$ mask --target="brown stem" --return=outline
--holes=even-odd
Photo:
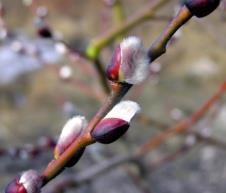
[[[52,161],[43,172],[44,181],[43,186],[47,183],[57,175],[64,170],[64,168],[67,163],[71,158],[78,150],[79,149],[95,142],[92,138],[90,134],[92,130],[99,122],[111,109],[114,105],[120,101],[122,97],[126,94],[131,87],[133,85],[125,84],[114,84],[112,93],[108,98],[104,104],[89,123],[83,134],[72,143],[58,159]]]
[[[106,77],[105,71],[102,64],[101,63],[100,59],[98,58],[94,60],[94,62],[95,68],[99,76],[99,79],[101,84],[103,88],[105,93],[108,94],[110,93],[110,89],[107,78]]]
[[[151,46],[151,47],[149,50],[149,55],[151,59],[152,62],[156,59],[161,55],[165,53],[166,51],[167,44],[176,31],[188,21],[192,16],[191,12],[188,10],[186,6],[182,6],[178,14],[173,19],[169,24],[162,34],[161,34]]]
[[[88,126],[85,131],[84,135],[77,140],[67,149],[63,155],[59,157],[59,159],[53,161],[46,169],[43,173],[44,178],[45,176],[45,181],[44,185],[50,180],[54,177],[60,172],[67,162],[74,154],[80,148],[86,145],[88,145],[94,142],[90,136],[90,132],[95,126],[111,108],[115,102],[118,102],[123,95],[128,91],[131,86],[127,85],[128,86],[119,85],[121,86],[116,86],[116,90],[112,93],[118,93],[111,96],[90,122]],[[218,101],[223,93],[225,92],[226,88],[226,82],[224,82],[213,96],[197,111],[190,117],[180,122],[173,127],[172,127],[152,138],[138,149],[135,153],[127,157],[126,158],[127,161],[136,159],[144,155],[152,150],[164,142],[169,138],[178,134],[186,132],[189,127],[190,127],[204,116],[204,115],[216,101]],[[119,163],[124,162],[125,158],[119,161]]]
[[[98,75],[100,83],[102,85],[103,91],[106,93],[104,94],[108,94],[110,93],[110,89],[105,73],[105,71],[101,62],[99,58],[96,58],[90,61],[94,62],[93,63],[96,71]],[[90,60],[90,59],[86,54],[80,51],[70,47],[66,42],[62,41],[60,41],[61,43],[65,45],[68,52],[68,56],[71,61],[73,62],[72,57],[70,56],[78,55],[82,58],[88,60]],[[58,43],[58,40],[57,41]]]
[[[154,3],[155,4],[151,3],[151,6],[145,6],[145,8],[140,10],[139,9],[139,13],[135,14],[135,16],[123,22],[122,24],[106,33],[107,34],[102,35],[98,38],[94,39],[91,43],[92,47],[93,47],[99,51],[105,46],[107,45],[115,39],[115,37],[118,37],[119,35],[124,33],[128,31],[137,25],[144,21],[153,17],[156,11],[164,5],[170,2],[170,0],[159,0]]]
[[[54,192],[58,192],[58,191],[58,187],[64,187],[64,189],[81,186],[82,185],[94,179],[104,173],[121,165],[127,163],[131,163],[129,162],[136,164],[136,160],[141,158],[140,157],[140,155],[136,154],[137,153],[134,153],[130,154],[117,156],[109,160],[103,161],[102,162],[95,165],[84,171],[78,173],[74,175],[66,175],[54,183],[54,184],[46,193]],[[197,138],[198,139],[197,143],[192,146],[188,146],[185,144],[180,147],[173,153],[163,158],[152,163],[151,164],[151,171],[158,169],[165,164],[173,161],[192,150],[194,147],[202,142],[222,148],[224,150],[226,149],[226,145],[225,143],[210,137],[205,137],[199,138],[198,135],[201,135],[195,132],[188,132],[194,134]],[[146,154],[142,155],[141,156],[143,156],[147,155]]]

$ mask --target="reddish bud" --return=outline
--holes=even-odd
[[[5,193],[27,193],[27,192],[24,186],[22,185],[24,184],[19,183],[19,177],[16,178],[8,184],[6,188],[5,189]]]
[[[128,130],[130,121],[140,109],[139,105],[136,103],[132,101],[122,101],[113,107],[113,108],[97,125],[93,130],[91,133],[92,137],[97,141],[101,143],[108,144],[113,142],[119,138]]]
[[[220,2],[220,0],[185,0],[184,3],[188,9],[189,9],[192,14],[198,17],[204,17],[208,15],[212,12],[219,6]]]
[[[98,124],[92,132],[91,134],[94,139],[99,142],[104,144],[108,144],[113,142],[120,138],[128,129],[129,127],[129,123],[121,119],[115,118],[108,118],[110,119],[105,119]]]
[[[110,63],[107,67],[106,73],[109,80],[116,82],[124,82],[130,84],[138,84],[144,80],[146,79],[149,74],[149,66],[150,60],[148,56],[147,51],[143,46],[143,45],[140,39],[136,37],[132,36],[127,38],[123,40],[120,44],[115,50]]]
[[[35,171],[33,170],[29,170],[25,172],[21,175],[22,176],[17,177],[12,181],[9,183],[5,189],[5,193],[40,193],[41,187],[43,181],[42,177]]]
[[[119,45],[115,50],[114,52],[110,63],[107,67],[106,72],[109,80],[114,81],[120,80],[119,79],[119,73],[121,58],[121,50]]]

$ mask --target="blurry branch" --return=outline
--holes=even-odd
[[[107,78],[106,77],[104,68],[102,63],[100,59],[101,58],[95,58],[97,59],[93,59],[95,60],[93,61],[95,65],[97,73],[98,73],[101,84],[102,85],[104,90],[106,94],[109,94],[110,93],[110,89]]]
[[[100,163],[84,171],[80,172],[75,175],[63,175],[60,180],[56,179],[54,183],[51,187],[47,188],[47,192],[46,190],[45,193],[55,192],[58,193],[62,192],[65,189],[76,187],[88,182],[93,179],[97,176],[102,174],[110,169],[114,168],[118,166],[123,163],[130,162],[133,160],[131,155],[130,154],[128,155],[118,156],[109,160],[105,161],[103,161]],[[61,188],[60,190],[58,189]]]
[[[222,150],[226,150],[226,143],[221,141],[209,136],[204,136],[198,132],[194,131],[190,132],[192,134],[197,138],[197,140],[209,145],[215,146],[222,149]]]
[[[25,158],[30,158],[32,159],[38,156],[42,153],[55,147],[55,140],[49,137],[42,137],[37,141],[36,145],[34,145],[28,144],[23,147],[7,148],[9,149],[0,148],[0,157],[7,156],[14,158],[24,159]],[[186,132],[187,135],[191,135],[194,136],[199,143],[203,142],[209,145],[215,146],[224,150],[226,149],[226,143],[225,143],[214,138],[209,136],[206,136],[199,131],[195,131],[194,129]],[[147,126],[154,126],[158,129],[161,129],[164,133],[164,131],[168,126],[168,124],[160,122],[145,116],[146,115],[142,114],[137,118],[139,122],[140,122]],[[216,115],[219,109],[218,107],[213,113],[211,117],[207,120],[210,125],[209,121],[211,121]],[[183,151],[188,149],[188,145],[185,144],[185,145],[180,148],[179,152]],[[122,159],[123,161],[125,158],[125,162],[127,162],[127,157],[131,157],[129,156],[124,156],[126,157]],[[168,157],[174,157],[174,153]],[[119,160],[119,163],[121,159],[117,159],[116,164]],[[114,166],[114,161],[112,163]]]
[[[95,127],[110,110],[123,98],[130,89],[132,85],[125,83],[112,83],[112,93],[108,96],[106,100],[99,109],[90,121],[82,134],[74,141],[71,144],[58,159],[53,159],[50,163],[44,170],[42,173],[43,178],[44,176],[44,181],[42,185],[43,186],[44,186],[51,180],[58,175],[64,170],[67,163],[80,148],[93,144],[95,142],[91,134],[92,131]]]
[[[116,27],[121,25],[125,19],[125,17],[123,7],[121,0],[115,0],[115,1],[112,8],[113,12],[113,18],[114,26],[116,26]],[[117,38],[118,41],[120,41],[123,37],[124,34],[120,34]]]
[[[23,147],[19,147],[11,148],[13,147],[7,148],[0,148],[0,157],[4,157],[8,156],[15,159],[33,159],[39,156],[40,156],[40,154],[44,153],[48,150],[52,150],[55,146],[56,143],[55,140],[49,137],[42,137],[38,139],[36,144],[35,145],[31,144],[28,144]]]
[[[96,59],[99,55],[100,50],[112,42],[115,38],[124,33],[130,30],[134,27],[143,22],[154,17],[156,12],[166,4],[170,2],[170,0],[160,0],[153,3],[151,1],[150,5],[147,5],[141,9],[130,18],[124,21],[118,26],[110,30],[104,34],[92,40],[86,50],[86,56],[91,59]]]
[[[162,15],[157,15],[159,16],[155,15],[157,16],[153,16],[153,20],[156,21],[170,21],[172,18],[172,16]]]
[[[79,136],[65,151],[58,159],[52,160],[42,173],[44,180],[42,187],[45,186],[48,182],[61,173],[64,169],[67,163],[77,151],[81,148],[92,144],[95,142],[90,134],[95,127],[101,120],[110,110],[110,109],[122,99],[132,86],[131,84],[118,82],[112,83],[112,92],[105,102],[97,112],[91,120],[82,135]],[[195,113],[189,118],[183,121],[178,123],[175,127],[170,128],[164,132],[158,135],[148,142],[142,146],[143,147],[136,152],[138,156],[142,155],[151,150],[155,148],[162,143],[168,138],[180,133],[184,132],[192,125],[197,122],[220,97],[225,90],[226,84],[225,82],[214,96]],[[178,15],[173,19],[164,31],[154,43],[151,47],[149,51],[150,58],[152,61],[162,55],[166,50],[166,46],[168,42],[175,32],[192,17],[191,12],[184,6],[180,8]],[[156,10],[169,1],[162,0],[157,2],[160,4],[155,4],[149,12],[148,17],[153,16]],[[98,52],[96,52],[96,46],[94,51],[92,49],[92,55],[91,59],[95,59],[98,55]],[[112,38],[103,40],[100,45],[102,48],[104,44],[111,42]],[[146,18],[148,13],[146,13],[142,18]],[[112,34],[115,36],[119,35],[120,33]]]
[[[149,4],[151,6],[147,6],[139,11],[137,14],[130,19],[121,22],[122,18],[122,6],[120,1],[116,1],[114,6],[113,4],[114,14],[116,16],[117,16],[118,25],[105,34],[101,35],[100,37],[93,40],[90,43],[86,49],[84,54],[86,58],[87,58],[93,61],[100,77],[101,82],[106,93],[109,93],[109,89],[105,74],[103,68],[103,67],[100,63],[100,58],[99,56],[101,49],[110,44],[115,38],[119,37],[137,25],[148,19],[151,19],[159,9],[167,3],[171,1],[168,0],[160,0],[154,3]],[[119,22],[120,19],[120,24]]]
[[[46,20],[48,12],[47,8],[45,8],[46,9],[45,11],[41,10],[40,12],[40,9],[44,9],[44,8],[38,8],[40,7],[36,8],[37,21],[37,33],[40,37],[44,38],[48,38],[55,42],[56,46],[60,47],[60,51],[67,56],[69,60],[73,63],[74,63],[74,58],[76,57],[80,57],[86,59],[88,59],[86,55],[86,54],[79,50],[71,47],[70,45],[63,40],[56,36],[50,26],[48,25]],[[97,58],[96,58],[93,60],[92,61],[98,74],[99,79],[105,93],[108,94],[109,94],[110,90],[107,80],[105,76],[105,72],[101,63],[99,59]],[[79,68],[83,68],[82,64]],[[91,74],[85,74],[88,76]]]
[[[3,5],[1,1],[0,4],[0,39],[3,39],[9,36],[10,34],[9,29],[8,31],[8,27],[5,20],[6,11],[4,6]]]
[[[153,171],[160,168],[166,164],[167,164],[181,157],[189,152],[196,146],[202,143],[205,143],[203,144],[214,146],[223,150],[224,152],[226,149],[226,143],[211,137],[206,137],[197,132],[188,132],[191,134],[196,138],[196,142],[195,140],[194,144],[185,144],[181,147],[177,149],[174,153],[167,156],[150,164],[151,168],[151,171]]]
[[[135,172],[128,167],[125,167],[123,168],[124,170],[128,175],[132,181],[135,186],[136,184],[136,187],[144,193],[152,193],[152,190],[151,192],[149,185],[148,187],[148,183],[144,180],[145,176],[142,176],[144,175],[140,172],[136,173],[138,172]]]
[[[103,66],[103,65],[99,58],[98,57],[90,61],[94,62],[93,63],[95,67],[95,69],[98,75],[99,80],[105,93],[108,94],[110,93],[110,90],[107,79],[106,78],[105,72]],[[78,50],[73,49],[68,45],[64,42],[64,46],[65,44],[68,51],[68,55],[70,60],[72,61],[72,57],[78,55],[83,58],[86,59],[87,59],[87,56],[85,54]]]
[[[190,152],[198,143],[195,144],[191,146],[189,146],[185,144],[180,147],[173,153],[163,158],[158,160],[151,163],[150,162],[150,167],[152,172],[158,169],[163,167],[163,166],[172,162],[186,154]]]
[[[159,121],[156,120],[152,118],[147,116],[144,114],[140,114],[139,116],[138,114],[137,120],[142,124],[146,126],[152,126],[162,130],[164,130],[170,126],[166,123]]]
[[[161,144],[166,140],[171,137],[175,136],[175,135],[183,133],[187,131],[189,127],[190,127],[200,120],[215,103],[219,100],[226,89],[226,82],[224,81],[220,87],[207,102],[206,102],[193,114],[188,118],[179,122],[179,123],[172,127],[159,134],[154,137],[149,141],[142,146],[137,152],[138,156],[140,153],[140,155],[144,154],[152,149],[153,149]]]
[[[78,92],[81,94],[82,94],[87,97],[93,98],[101,102],[103,102],[105,95],[100,92],[96,89],[92,87],[92,85],[87,84],[80,80],[74,76],[71,75],[70,77],[63,77],[60,75],[60,71],[65,67],[60,68],[57,66],[50,66],[50,68],[54,71],[61,81],[62,81],[74,87],[77,91],[75,89],[75,92],[79,91]]]
[[[226,82],[224,82],[216,93],[199,109],[196,112],[186,119],[181,121],[173,127],[170,128],[151,138],[137,150],[128,155],[122,156],[106,162],[99,165],[95,168],[90,168],[82,173],[78,176],[70,177],[67,182],[62,183],[62,178],[61,181],[61,186],[68,184],[72,186],[86,182],[95,176],[105,171],[122,163],[129,162],[137,162],[141,156],[145,156],[149,152],[156,148],[170,138],[179,134],[187,132],[188,129],[201,119],[212,106],[216,102],[220,99],[221,95],[226,91]],[[124,82],[112,82],[112,92],[85,128],[83,132],[73,141],[57,159],[53,158],[49,164],[41,174],[42,178],[42,187],[46,185],[51,180],[62,172],[73,157],[78,151],[87,146],[96,142],[91,133],[95,127],[103,118],[124,96],[128,92],[132,86],[131,84]],[[157,10],[169,1],[165,0],[160,0],[150,8],[149,7],[142,11],[142,14],[138,15],[132,20],[127,21],[109,33],[108,33],[101,38],[92,42],[85,52],[85,56],[96,64],[96,68],[102,80],[102,84],[105,80],[106,85],[108,85],[99,58],[99,51],[105,46],[111,42],[112,40],[133,27],[137,24],[153,16]],[[154,42],[149,50],[149,54],[151,61],[153,61],[163,54],[166,50],[167,44],[175,32],[185,23],[190,19],[192,15],[188,9],[184,6],[180,10],[178,14],[170,23],[164,31],[155,42]],[[221,143],[216,140],[209,137],[207,141],[205,136],[198,136],[199,139],[205,140],[205,142],[211,143],[216,145]],[[46,31],[39,31],[46,37],[51,35],[51,31],[45,28]],[[54,186],[59,188],[54,192],[62,191],[62,187],[58,186]],[[223,143],[222,147],[226,147]]]
[[[146,155],[147,154],[138,155],[135,150],[135,152],[131,153],[132,154],[118,156],[113,158],[109,160],[103,161],[102,162],[95,165],[84,171],[74,174],[69,175],[65,175],[60,179],[55,181],[53,185],[50,187],[46,189],[48,190],[43,192],[47,193],[54,192],[59,193],[64,191],[69,188],[74,188],[85,184],[106,172],[122,165],[123,164],[128,163],[139,164],[137,161],[142,157]],[[166,164],[175,160],[183,155],[187,153],[196,145],[202,142],[206,143],[209,145],[211,145],[222,148],[224,151],[226,148],[226,143],[220,141],[210,137],[205,137],[200,135],[193,132],[191,133],[197,137],[197,141],[192,145],[186,144],[186,143],[179,148],[174,153],[167,156],[161,159],[151,163],[151,170],[153,171],[160,168],[161,167]]]
[[[188,132],[189,128],[201,119],[207,112],[220,98],[226,89],[226,82],[224,82],[212,97],[208,100],[194,113],[190,117],[186,119],[181,121],[174,126],[167,129],[159,134],[156,135],[147,140],[147,142],[145,143],[135,151],[127,155],[122,155],[100,163],[82,172],[75,175],[65,176],[64,175],[63,180],[67,181],[69,186],[61,186],[65,188],[71,187],[75,187],[85,183],[93,179],[97,176],[116,167],[128,162],[135,163],[142,157],[153,150],[157,147],[162,144],[168,139],[179,134],[183,134]],[[204,142],[210,145],[213,145],[221,148],[226,149],[226,143],[220,141],[211,137],[204,136],[197,132],[189,131],[189,134],[195,135],[196,139],[200,142]],[[185,144],[180,148],[173,154],[168,156],[162,160],[158,163],[156,163],[154,167],[159,167],[159,165],[168,162],[177,158],[178,156],[187,152],[195,145],[193,144]],[[62,180],[54,182],[56,183],[53,188],[58,187],[57,183],[63,185]]]
[[[116,0],[113,5],[112,10],[113,8],[113,21],[115,25],[116,26],[117,26],[121,24],[125,18],[124,12],[123,10],[123,6],[121,0]]]
[[[121,2],[118,0],[114,3],[113,7],[113,11],[118,25],[114,27],[105,34],[104,34],[97,38],[91,41],[89,45],[84,52],[70,47],[67,43],[61,40],[55,39],[55,37],[52,37],[54,41],[59,42],[64,44],[66,49],[67,49],[67,53],[69,57],[70,60],[72,58],[69,56],[78,55],[84,58],[91,60],[95,66],[95,68],[99,76],[98,76],[105,93],[109,94],[110,90],[108,82],[106,78],[104,68],[99,56],[99,54],[102,48],[110,44],[115,38],[119,37],[136,26],[145,21],[149,19],[155,18],[155,13],[166,4],[170,2],[169,0],[162,0],[154,2],[155,3],[152,2],[148,5],[138,11],[138,13],[133,16],[129,19],[124,21],[122,21],[123,17],[123,12]],[[50,26],[45,26],[45,30],[49,30],[50,33],[53,34],[51,28],[50,30]]]

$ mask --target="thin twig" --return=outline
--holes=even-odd
[[[219,89],[217,91],[207,102],[203,104],[200,109],[199,109],[193,114],[188,118],[179,122],[179,123],[172,127],[168,129],[154,137],[148,142],[144,144],[142,148],[137,151],[137,154],[141,154],[139,155],[145,154],[146,151],[150,151],[150,149],[153,149],[164,142],[167,139],[178,134],[186,132],[188,128],[195,124],[198,121],[204,116],[207,112],[220,98],[225,91],[226,89],[226,82],[223,82]]]
[[[78,137],[65,151],[58,159],[54,160],[47,166],[43,172],[44,181],[43,186],[65,169],[64,168],[68,161],[77,151],[79,149],[86,146],[91,144],[95,142],[92,138],[90,133],[93,129],[106,114],[110,111],[112,107],[120,101],[132,86],[133,85],[125,84],[115,84],[111,95],[108,97],[106,101],[91,120],[81,136]]]
[[[126,20],[120,25],[119,26],[112,29],[107,32],[99,37],[96,38],[92,40],[90,44],[87,48],[86,51],[86,55],[90,57],[88,58],[96,58],[96,56],[98,56],[101,49],[110,43],[117,37],[121,34],[122,34],[130,30],[134,27],[146,20],[150,19],[155,16],[155,13],[166,4],[170,2],[170,0],[159,0],[154,3],[152,2],[151,1],[150,5],[146,5],[145,7],[140,9],[135,15],[130,18]]]
[[[204,116],[207,112],[220,98],[226,89],[226,82],[224,82],[213,96],[193,114],[188,118],[180,122],[173,127],[171,127],[163,132],[147,140],[142,146],[132,153],[127,155],[118,156],[110,160],[105,161],[90,168],[74,176],[67,177],[70,182],[74,186],[79,185],[92,179],[106,171],[120,165],[124,163],[133,162],[150,152],[155,148],[165,142],[169,138],[182,133],[186,133],[191,126],[192,126]],[[205,137],[193,132],[193,134],[197,135],[197,139],[204,141],[204,142],[212,145],[216,145],[217,147],[221,147],[225,149],[226,144],[215,139],[210,137]],[[176,153],[165,159],[170,160],[175,158],[178,154],[186,152],[187,149],[183,147],[176,152]]]

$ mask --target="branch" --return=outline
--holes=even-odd
[[[166,48],[169,41],[177,30],[187,22],[192,16],[191,12],[190,12],[186,6],[183,6],[179,11],[179,12],[176,17],[172,20],[163,32],[156,40],[151,46],[149,50],[149,55],[151,59],[152,62],[160,56],[166,52]]]
[[[116,83],[118,84],[113,85],[113,89],[112,94],[108,97],[106,101],[103,105],[91,120],[88,125],[85,129],[84,133],[79,136],[65,151],[58,159],[52,161],[46,168],[43,172],[42,175],[44,177],[44,181],[42,185],[43,186],[56,176],[63,171],[65,166],[67,163],[80,148],[84,147],[93,143],[94,143],[94,141],[91,136],[91,132],[103,117],[111,110],[114,105],[118,103],[121,99],[128,91],[131,87],[133,85],[126,84],[122,84]]]
[[[226,89],[226,81],[224,81],[220,87],[216,92],[207,102],[203,104],[204,105],[188,118],[179,122],[177,125],[168,129],[154,137],[148,142],[144,144],[142,148],[137,151],[138,156],[139,155],[142,155],[151,150],[149,149],[153,149],[161,144],[167,139],[178,134],[186,132],[190,126],[191,127],[193,125],[203,117],[207,112],[220,98],[225,91]]]
[[[110,43],[117,37],[126,32],[130,30],[139,24],[149,19],[153,18],[156,12],[162,7],[166,4],[170,2],[170,0],[159,0],[154,3],[150,3],[149,7],[148,5],[138,11],[134,16],[127,20],[126,20],[120,25],[115,28],[112,29],[105,34],[104,34],[99,37],[98,37],[91,41],[89,45],[86,50],[86,56],[87,56],[91,59],[95,59],[99,54],[100,50]]]
[[[74,187],[86,182],[107,171],[124,163],[132,162],[136,162],[140,157],[144,156],[158,146],[164,143],[168,139],[174,136],[182,133],[186,133],[191,126],[192,126],[204,116],[207,112],[220,98],[226,89],[226,82],[223,83],[213,96],[208,100],[193,114],[188,118],[180,122],[174,126],[147,140],[148,141],[135,151],[130,154],[126,155],[118,156],[114,158],[100,163],[74,176],[69,176],[65,177],[70,183]],[[202,141],[211,145],[215,145],[224,149],[226,149],[226,143],[222,142],[211,137],[206,137],[196,132],[190,132],[197,137],[198,141]],[[175,159],[180,154],[187,152],[191,149],[184,146],[173,154],[168,157],[164,158],[163,163]],[[156,166],[157,168],[157,163]]]

